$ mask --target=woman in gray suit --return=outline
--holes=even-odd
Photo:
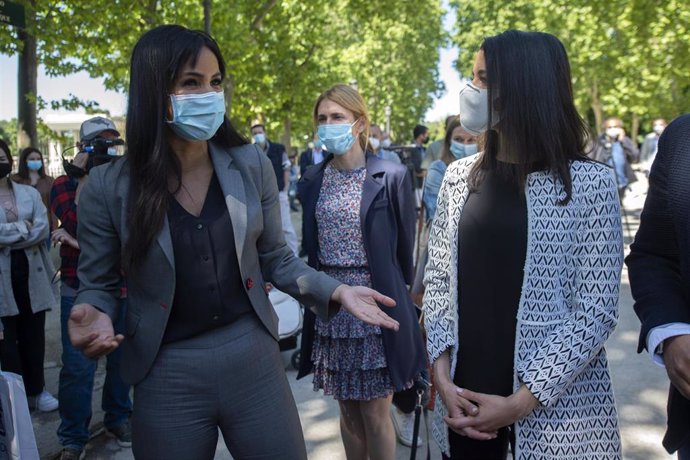
[[[333,316],[340,305],[369,323],[396,329],[398,324],[379,309],[376,303],[393,306],[393,300],[371,289],[346,286],[314,270],[293,255],[283,239],[275,176],[267,157],[238,134],[225,116],[223,85],[225,66],[216,42],[206,34],[176,26],[162,26],[145,33],[132,51],[130,91],[126,131],[129,154],[119,161],[92,170],[88,184],[82,192],[78,231],[81,252],[78,274],[81,286],[70,320],[71,341],[91,357],[99,357],[122,345],[123,379],[134,385],[133,452],[138,459],[197,459],[214,458],[219,428],[234,458],[307,458],[296,407],[284,372],[277,341],[277,319],[263,287],[268,281],[314,310],[322,319]],[[114,335],[112,325],[123,276],[129,292],[125,335]]]

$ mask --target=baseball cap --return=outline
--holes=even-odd
[[[106,131],[112,132],[118,136],[121,134],[117,130],[114,123],[109,119],[98,116],[89,119],[83,122],[80,128],[80,141],[88,141],[93,139],[102,133]]]

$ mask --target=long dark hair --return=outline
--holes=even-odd
[[[18,176],[24,179],[29,179],[29,171],[27,165],[27,157],[32,153],[38,153],[41,158],[43,164],[43,156],[40,150],[36,148],[32,147],[27,147],[21,151],[19,159],[18,170]],[[44,163],[41,167],[37,172],[41,178],[46,176],[45,172]]]
[[[221,74],[224,78],[226,74],[225,64],[217,43],[207,34],[177,25],[163,25],[146,32],[135,45],[131,60],[129,93],[126,128],[127,154],[130,179],[129,189],[128,218],[129,237],[124,248],[124,266],[128,271],[141,265],[150,246],[162,229],[170,199],[168,181],[171,176],[181,181],[181,171],[179,162],[166,139],[169,128],[164,121],[166,117],[170,94],[178,74],[187,63],[194,65],[199,54],[203,48],[208,48],[217,58]],[[225,148],[246,144],[247,140],[242,137],[226,118],[211,140]]]
[[[476,189],[481,182],[485,171],[494,170],[507,175],[517,186],[524,187],[527,176],[535,165],[548,171],[561,181],[566,197],[558,203],[564,205],[570,201],[572,194],[572,179],[570,173],[570,163],[577,160],[588,161],[585,153],[589,136],[589,129],[574,107],[570,67],[564,46],[555,36],[545,33],[510,30],[484,40],[482,47],[485,57],[490,107],[495,105],[490,102],[497,99],[498,129],[490,129],[486,132],[484,153],[470,172],[469,183],[471,189]],[[518,164],[507,167],[496,160],[499,151],[519,160]],[[493,110],[489,110],[489,127],[493,126]]]

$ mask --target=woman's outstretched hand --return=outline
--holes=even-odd
[[[88,358],[97,359],[115,350],[123,340],[124,336],[120,334],[115,335],[112,322],[109,316],[89,304],[78,304],[72,308],[68,322],[68,329],[71,342],[74,347],[80,349]]]
[[[395,320],[391,318],[379,308],[378,303],[388,307],[393,307],[397,304],[392,298],[385,296],[374,290],[363,286],[350,286],[342,284],[332,293],[331,300],[340,303],[347,311],[360,320],[368,324],[395,330],[399,330],[399,323]]]

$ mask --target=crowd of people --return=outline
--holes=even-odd
[[[651,182],[638,234],[626,261],[642,327],[639,347],[667,368],[671,381],[666,449],[690,460],[690,119],[685,115],[670,125],[658,118],[641,146],[627,136],[620,117],[605,119],[600,136],[593,136],[575,108],[567,53],[559,39],[546,33],[509,31],[485,39],[475,58],[471,80],[461,89],[459,114],[447,117],[443,137],[431,143],[428,127],[416,125],[410,142],[398,145],[370,118],[364,99],[352,86],[338,84],[322,92],[313,105],[314,138],[299,158],[268,138],[262,122],[250,126],[251,140],[241,134],[226,117],[222,85],[226,71],[219,45],[209,35],[179,26],[161,26],[144,33],[132,52],[125,143],[113,121],[97,116],[82,123],[75,158],[64,162],[65,176],[49,178],[39,149],[21,150],[15,175],[10,146],[0,141],[0,313],[3,328],[0,355],[1,369],[22,375],[31,409],[60,412],[60,460],[84,459],[97,359],[108,359],[102,398],[105,431],[140,459],[213,459],[220,431],[233,458],[307,458],[299,416],[279,355],[277,319],[266,292],[270,284],[298,300],[305,307],[298,378],[313,374],[313,388],[338,401],[341,436],[347,459],[395,459],[396,442],[417,447],[414,415],[395,398],[433,381],[432,431],[445,459],[551,459],[621,459],[621,438],[604,343],[617,325],[620,281],[624,252],[620,205],[635,176],[631,164],[641,162]],[[58,399],[44,389],[45,312],[60,307],[62,355]],[[302,215],[301,247],[289,215],[300,203]],[[60,246],[59,278],[50,258],[51,246]]]

